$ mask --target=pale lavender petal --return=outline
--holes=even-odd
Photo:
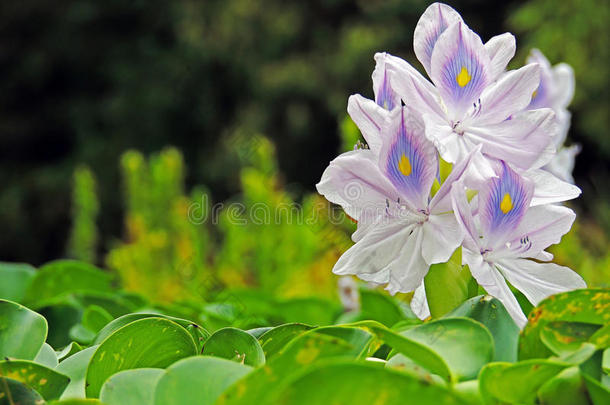
[[[569,183],[575,183],[572,174],[574,167],[576,157],[580,151],[580,145],[573,145],[569,147],[561,147],[551,161],[542,168],[562,180]]]
[[[375,100],[378,105],[386,110],[391,111],[396,107],[401,105],[400,98],[397,92],[394,91],[391,81],[390,73],[388,71],[386,62],[389,57],[389,55],[385,53],[378,53],[375,55],[376,65],[372,75],[373,88],[375,96]]]
[[[373,100],[366,99],[360,95],[353,95],[349,97],[347,110],[350,116],[361,132],[368,146],[375,154],[379,154],[382,143],[380,133],[382,125],[383,127],[387,119],[387,112],[376,104]]]
[[[454,184],[451,190],[453,211],[456,219],[463,229],[465,237],[463,243],[464,247],[473,251],[479,251],[479,234],[473,217],[472,208],[467,200],[466,191],[466,187],[460,182]]]
[[[489,70],[490,58],[479,36],[460,21],[452,25],[443,32],[436,43],[431,60],[431,78],[438,90],[452,120],[461,120],[468,109],[476,102],[484,88],[490,83]]]
[[[411,309],[418,318],[423,320],[427,318],[431,315],[427,300],[424,283],[422,282],[418,288],[415,291],[410,304]]]
[[[566,108],[572,100],[575,88],[575,83],[574,72],[571,66],[564,63],[556,64],[552,69],[552,73],[553,83],[555,84],[554,95],[554,100],[556,108]]]
[[[423,281],[429,269],[421,254],[422,247],[423,233],[420,226],[415,226],[412,233],[407,240],[399,256],[394,259],[389,265],[390,271],[390,279],[386,289],[392,294],[399,292],[404,293],[414,291]]]
[[[422,228],[423,230],[422,255],[427,264],[431,265],[434,264],[447,262],[463,240],[464,236],[464,232],[463,228],[457,221],[455,215],[451,212],[441,214],[434,214],[430,215],[427,221],[423,223]]]
[[[467,128],[464,133],[464,138],[468,139],[474,144],[481,144],[483,153],[493,158],[506,161],[522,169],[528,169],[552,157],[554,150],[552,140],[557,131],[557,127],[552,109],[540,109],[518,113],[509,119],[498,124],[491,124],[479,127],[472,126]]]
[[[576,198],[581,194],[581,190],[576,186],[565,181],[555,176],[551,171],[548,165],[543,169],[535,169],[522,172],[522,175],[534,182],[535,186],[534,194],[531,203],[532,206],[561,202],[570,200]],[[561,154],[562,150],[558,152]]]
[[[523,293],[526,297],[533,305],[537,305],[540,301],[551,295],[580,288],[587,288],[583,278],[567,267],[560,266],[553,263],[537,263],[533,261],[525,259],[518,259],[510,260],[506,259],[498,262],[496,264],[503,275],[513,286]]]
[[[490,250],[495,250],[498,245],[502,245],[507,241],[507,237],[515,232],[523,219],[530,204],[534,189],[533,183],[518,174],[502,161],[501,168],[496,178],[491,178],[480,192],[479,209],[479,216],[484,238],[484,247]]]
[[[405,106],[393,112],[388,126],[381,131],[384,142],[380,156],[380,163],[382,170],[390,181],[414,209],[423,210],[427,208],[430,190],[438,169],[438,160],[435,148],[424,136],[424,125],[418,115]]]
[[[516,49],[516,41],[514,36],[509,33],[505,33],[493,37],[485,44],[485,48],[488,52],[491,61],[490,68],[490,80],[496,80],[505,70],[508,63],[514,56]]]
[[[453,9],[448,5],[440,3],[433,3],[424,11],[417,24],[414,33],[414,50],[417,57],[430,76],[431,72],[431,60],[434,47],[438,38],[448,27],[454,23],[462,20],[461,16]]]
[[[526,62],[531,64],[534,63],[539,65],[540,69],[540,76],[539,85],[531,95],[531,101],[527,108],[530,109],[547,108],[553,108],[554,87],[551,66],[546,57],[537,49],[533,49]]]
[[[527,107],[531,100],[532,94],[538,86],[540,78],[540,70],[538,64],[530,64],[519,69],[510,71],[502,75],[498,81],[488,86],[482,93],[480,99],[475,105],[471,111],[472,115],[469,120],[473,126],[483,126],[487,124],[495,124],[503,121],[515,113],[522,110]]]

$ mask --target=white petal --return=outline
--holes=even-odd
[[[386,289],[392,294],[399,292],[409,292],[415,290],[423,281],[430,267],[425,263],[421,254],[423,234],[422,230],[420,226],[416,226],[407,241],[399,255],[389,264],[390,272],[390,280]]]
[[[382,143],[380,133],[382,127],[387,120],[388,112],[376,104],[373,100],[367,99],[357,94],[349,97],[347,110],[350,116],[361,132],[370,149],[378,155]]]
[[[533,93],[538,86],[540,79],[540,70],[538,64],[530,64],[519,69],[510,71],[502,75],[498,81],[485,88],[480,97],[480,107],[474,111],[474,115],[471,119],[474,126],[482,126],[488,124],[495,124],[503,121],[513,114],[524,109],[530,103]]]
[[[453,9],[447,5],[440,3],[433,3],[426,9],[420,18],[415,28],[414,35],[414,41],[413,45],[415,53],[417,57],[423,65],[429,75],[431,71],[430,67],[432,54],[434,47],[439,36],[452,24],[458,21],[462,21],[461,16]]]
[[[500,76],[504,71],[508,63],[514,56],[516,49],[516,41],[514,36],[509,33],[505,33],[493,37],[485,43],[485,48],[488,52],[491,60],[490,71],[491,80],[494,80]]]
[[[464,230],[457,221],[455,215],[451,212],[438,215],[431,214],[428,219],[423,225],[422,255],[427,264],[431,265],[433,264],[447,262],[455,250],[462,242],[464,235]]]
[[[567,107],[573,99],[575,85],[574,72],[572,67],[564,63],[560,63],[552,68],[552,76],[555,87],[553,96],[554,98],[554,104],[559,107]]]
[[[522,329],[527,322],[527,320],[517,300],[511,291],[506,282],[498,270],[492,265],[484,261],[481,255],[476,252],[471,252],[463,248],[463,262],[468,265],[471,273],[477,281],[486,291],[490,295],[500,300],[518,326]]]
[[[466,187],[460,182],[454,184],[451,190],[453,211],[459,224],[463,227],[465,238],[463,242],[464,246],[465,247],[471,250],[477,250],[479,246],[479,233],[475,224],[472,212],[472,208],[468,202],[466,194]]]
[[[555,203],[570,200],[576,198],[581,194],[581,190],[576,186],[561,180],[557,177],[546,170],[538,169],[534,169],[522,172],[523,176],[533,181],[535,185],[534,194],[531,203],[532,206]],[[549,169],[548,165],[544,168]]]
[[[411,309],[418,318],[423,320],[427,318],[431,315],[427,300],[424,283],[422,282],[418,288],[415,291],[410,304]]]
[[[557,153],[549,163],[544,166],[544,170],[548,171],[564,181],[563,185],[570,183],[574,183],[572,173],[575,163],[575,159],[580,151],[580,145],[573,145],[569,147],[563,147],[558,150]],[[578,194],[580,194],[580,190],[575,186],[571,187],[578,189]],[[560,191],[564,193],[567,192],[567,186],[566,189]],[[572,189],[572,195],[576,190]]]
[[[543,299],[551,295],[570,290],[587,287],[582,277],[570,269],[553,263],[537,263],[533,261],[525,259],[514,259],[498,261],[497,265],[506,279],[516,288],[522,292],[532,304],[536,305]]]

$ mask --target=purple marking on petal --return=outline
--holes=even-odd
[[[400,115],[400,124],[397,129],[398,133],[394,136],[393,142],[390,146],[385,167],[386,174],[396,188],[413,202],[421,201],[423,195],[427,195],[430,190],[424,190],[426,183],[426,176],[429,169],[427,166],[429,163],[425,155],[427,152],[422,142],[423,140],[411,133],[405,124],[405,110],[403,109]]]
[[[384,73],[383,80],[379,88],[377,93],[377,97],[376,101],[378,105],[390,111],[394,109],[395,105],[395,101],[396,96],[391,86],[390,82],[390,78],[388,74],[387,69],[384,69]]]
[[[448,23],[444,16],[442,12],[442,8],[440,3],[438,3],[438,25],[435,30],[429,33],[425,40],[425,51],[429,60],[431,58],[434,47],[438,38],[448,27]]]
[[[480,215],[485,235],[488,239],[488,244],[494,245],[505,242],[500,240],[502,236],[507,236],[515,230],[519,225],[529,206],[533,192],[533,188],[531,184],[526,183],[526,180],[510,168],[506,163],[502,161],[499,177],[491,178],[488,183],[488,189],[483,197]]]
[[[541,72],[539,85],[536,91],[532,95],[532,99],[530,103],[527,107],[528,110],[551,107],[550,103],[548,99],[548,83],[550,79],[546,73],[547,72]]]

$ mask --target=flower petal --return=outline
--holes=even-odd
[[[423,320],[427,318],[431,315],[427,300],[424,283],[422,282],[415,290],[414,294],[410,303],[410,307],[413,312],[418,318]]]
[[[539,85],[540,75],[539,65],[535,64],[530,64],[519,69],[510,71],[501,76],[499,80],[489,86],[482,92],[478,106],[474,108],[473,115],[470,119],[474,125],[483,126],[487,124],[493,124],[502,122],[513,114],[524,109],[530,103],[533,93]]]
[[[572,100],[574,94],[575,84],[574,72],[571,66],[564,63],[556,64],[552,69],[553,82],[555,86],[554,93],[555,106],[566,108]]]
[[[447,262],[456,249],[461,243],[464,237],[464,230],[457,221],[455,215],[451,212],[443,214],[430,215],[428,219],[422,226],[423,233],[422,248],[422,255],[427,264],[431,265],[433,264]]]
[[[583,278],[570,269],[553,263],[537,263],[533,261],[525,259],[515,259],[513,260],[503,260],[496,263],[501,272],[504,276],[512,285],[523,293],[532,304],[536,305],[543,299],[554,294],[580,288],[587,288]]]
[[[552,174],[556,160],[554,160],[542,169],[534,169],[523,172],[522,175],[534,182],[535,186],[534,193],[531,203],[532,206],[562,202],[576,198],[581,194],[581,190],[576,186],[566,182]],[[559,164],[561,171],[566,169]],[[562,154],[563,150],[559,150],[558,155]]]
[[[468,264],[471,274],[486,291],[489,295],[493,296],[500,300],[518,326],[522,329],[527,322],[527,320],[515,297],[508,286],[505,280],[496,268],[483,260],[482,256],[477,252],[471,252],[463,248],[463,263]]]
[[[493,158],[506,161],[520,168],[528,169],[537,163],[545,161],[545,156],[551,158],[554,150],[552,139],[557,129],[553,111],[549,109],[538,109],[515,114],[512,118],[501,123],[479,127],[472,126],[466,129],[464,137],[474,144],[481,144],[483,153]]]
[[[453,211],[457,221],[463,227],[465,238],[464,236],[463,246],[469,250],[474,251],[479,251],[479,233],[475,224],[472,212],[472,208],[468,202],[466,194],[466,188],[462,182],[457,182],[451,189]]]
[[[382,126],[384,126],[388,115],[387,111],[380,107],[372,100],[365,98],[357,94],[349,97],[347,110],[350,116],[361,132],[368,146],[374,153],[378,154],[382,144],[380,133]]]
[[[382,136],[384,143],[380,155],[380,166],[391,182],[401,193],[414,209],[423,209],[427,208],[429,192],[438,169],[438,160],[435,148],[424,136],[424,125],[418,115],[405,106],[392,112],[389,125],[382,129]]]
[[[551,161],[542,168],[564,181],[562,183],[564,190],[557,188],[555,192],[561,192],[565,195],[568,183],[575,183],[572,174],[575,163],[575,159],[581,149],[579,145],[573,145],[569,147],[561,147]],[[577,186],[570,185],[572,188],[572,196],[578,189],[578,194],[568,199],[574,198],[580,194],[580,190]]]
[[[365,217],[376,218],[385,210],[388,200],[396,201],[400,195],[396,189],[379,169],[378,158],[372,151],[364,149],[352,151],[343,154],[332,161],[324,172],[320,181],[316,186],[319,193],[331,202],[341,205],[346,214],[358,221]]]
[[[452,8],[446,4],[438,3],[433,3],[424,11],[417,24],[414,33],[414,50],[417,57],[422,64],[430,76],[431,72],[430,68],[432,55],[434,47],[438,38],[448,27],[454,23],[462,20],[461,16]]]
[[[494,250],[497,246],[506,243],[507,237],[515,232],[520,224],[530,204],[534,188],[533,183],[518,174],[505,163],[501,161],[501,167],[497,178],[491,178],[480,192],[479,209],[479,216],[484,238],[484,247]]]
[[[390,73],[388,71],[386,61],[389,57],[389,55],[385,53],[378,53],[375,55],[376,65],[372,75],[373,88],[375,96],[375,100],[378,105],[386,110],[390,111],[401,105],[400,96],[395,92],[391,83]]]
[[[399,292],[407,293],[414,290],[423,283],[424,278],[430,268],[423,259],[421,252],[423,233],[420,226],[416,226],[407,241],[399,256],[390,264],[390,280],[386,289],[392,294]]]
[[[487,50],[491,60],[490,69],[490,80],[496,80],[505,70],[508,63],[514,56],[516,49],[516,41],[514,36],[509,33],[505,33],[493,37],[485,43],[485,49]]]
[[[431,78],[438,90],[452,120],[461,120],[464,114],[480,96],[482,91],[490,81],[489,70],[490,59],[479,36],[471,30],[461,21],[453,24],[443,32],[436,43],[432,54],[431,65]]]

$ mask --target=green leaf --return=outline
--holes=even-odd
[[[610,347],[610,323],[603,326],[599,329],[589,338],[589,342],[595,344],[598,348],[603,349]]]
[[[65,359],[82,350],[83,350],[83,347],[79,345],[79,344],[75,342],[71,342],[70,344],[64,347],[61,351],[57,351],[56,353],[58,361],[61,361]]]
[[[360,318],[363,320],[374,320],[383,324],[388,327],[391,327],[398,322],[407,318],[416,318],[408,306],[404,307],[392,297],[385,292],[363,288],[359,288],[360,300]]]
[[[96,334],[106,325],[114,319],[104,308],[96,305],[91,305],[86,308],[83,315],[82,323],[84,327]]]
[[[64,360],[57,366],[56,371],[66,375],[70,378],[70,382],[61,396],[61,399],[70,398],[85,398],[85,383],[87,368],[90,361],[98,346],[96,345],[77,352]]]
[[[272,356],[277,353],[290,341],[301,334],[313,328],[313,327],[305,324],[297,323],[290,323],[288,324],[280,325],[264,333],[259,339],[262,348],[266,359],[268,359]]]
[[[47,404],[49,405],[105,405],[97,399],[66,399],[64,400],[56,401],[52,401]]]
[[[582,374],[584,381],[588,391],[589,396],[594,405],[607,405],[610,401],[610,390],[606,387],[593,378],[586,374]]]
[[[426,296],[431,315],[434,319],[443,316],[457,307],[469,298],[477,295],[477,285],[471,275],[467,266],[462,267],[461,252],[461,248],[458,248],[448,262],[436,264],[432,265],[424,279]]]
[[[19,381],[13,379],[0,376],[0,405],[39,405],[44,403],[42,396],[33,389]]]
[[[102,387],[100,394],[100,400],[106,405],[132,405],[153,404],[156,385],[164,370],[156,368],[141,368],[137,369],[125,370],[117,373],[108,378]]]
[[[537,392],[542,385],[569,366],[564,363],[560,363],[548,360],[526,360],[515,364],[502,362],[491,363],[485,366],[481,371],[479,377],[480,390],[484,398],[488,401],[494,399],[508,403],[523,404],[534,404],[536,400]]]
[[[310,298],[296,298],[279,301],[276,306],[275,314],[283,319],[287,323],[294,323],[298,322],[313,325],[330,325],[337,316],[341,309],[337,304],[323,299],[308,297]]]
[[[482,367],[493,359],[494,353],[494,343],[490,332],[480,323],[468,318],[446,318],[428,322],[400,333],[430,348],[440,355],[448,365],[453,375],[462,380],[475,378]]]
[[[540,329],[540,339],[554,354],[559,355],[566,354],[577,351],[583,343],[587,342],[590,338],[601,326],[593,324],[578,322],[554,321],[546,324]]]
[[[606,349],[603,351],[602,360],[602,371],[607,374],[610,374],[610,349]]]
[[[0,358],[4,358],[9,357],[30,360],[34,359],[39,352],[46,339],[48,327],[45,318],[39,314],[19,304],[10,301],[0,300]]]
[[[21,263],[14,263],[0,262],[0,279],[3,283],[0,283],[0,299],[10,300],[16,302],[22,302],[25,296],[26,291],[31,281],[35,274],[35,268],[27,264]]]
[[[262,347],[254,337],[246,332],[239,329],[228,327],[219,330],[213,333],[204,344],[203,354],[232,360],[256,367],[265,363],[265,356]]]
[[[560,373],[543,384],[538,391],[538,399],[540,405],[561,405],[588,404],[588,399],[586,393],[586,388],[578,367],[571,367],[561,371]]]
[[[57,367],[58,363],[58,359],[56,353],[52,347],[46,343],[44,343],[36,357],[35,356],[34,362],[38,363],[53,369],[53,368]]]
[[[47,367],[30,361],[22,360],[4,360],[0,362],[0,375],[24,383],[39,393],[44,398],[48,400],[54,399],[58,399],[61,394],[67,386],[70,380],[67,376]]]
[[[493,361],[502,361],[513,362],[517,360],[517,355],[519,335],[519,328],[515,323],[503,304],[496,298],[486,295],[471,298],[447,315],[447,317],[466,317],[471,318],[481,323],[489,330],[493,337],[495,350]]]
[[[90,362],[86,376],[86,391],[87,397],[97,397],[104,382],[107,378],[119,371],[137,368],[164,368],[182,358],[197,354],[197,348],[191,336],[184,328],[170,320],[159,318],[147,318],[135,321],[119,329],[103,341],[96,350]]]
[[[35,309],[40,308],[46,305],[54,299],[69,293],[90,291],[91,292],[112,292],[110,284],[112,277],[94,266],[87,263],[71,260],[57,260],[46,264],[37,271],[28,288],[24,300],[28,306]]]
[[[252,371],[252,367],[221,358],[202,356],[204,357],[193,357],[181,360],[171,366],[164,372],[157,385],[154,404],[159,405],[180,405],[187,404],[212,405],[229,386]]]
[[[587,323],[599,325],[604,325],[610,323],[610,289],[581,289],[553,295],[543,300],[530,312],[526,326],[522,331],[519,343],[519,359],[538,358],[544,358],[549,356],[553,353],[545,346],[540,337],[541,332],[547,323],[555,321],[561,321]]]
[[[259,340],[262,335],[271,330],[275,328],[273,327],[258,327],[260,328],[249,329],[245,331],[250,334]]]
[[[304,404],[348,404],[355,405],[382,404],[397,404],[406,403],[411,399],[416,400],[418,405],[457,404],[467,404],[456,395],[443,386],[427,384],[416,378],[406,374],[379,367],[370,363],[352,363],[339,362],[332,364],[323,364],[307,369],[301,374],[287,381],[278,388],[268,387],[270,397],[263,403],[270,404],[299,405]]]

